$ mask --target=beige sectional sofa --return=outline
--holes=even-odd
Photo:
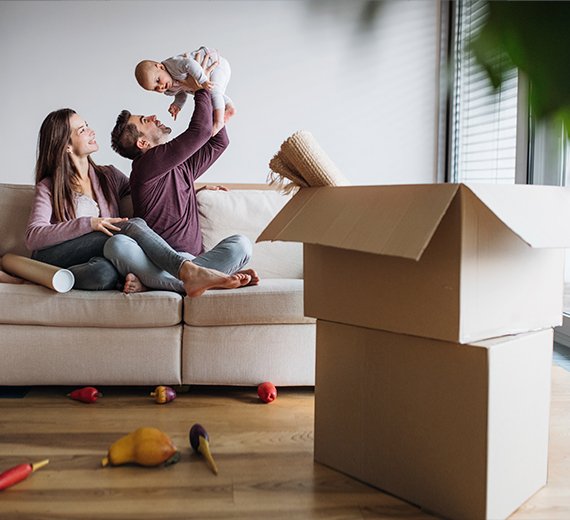
[[[92,292],[75,290],[62,294],[31,283],[20,285],[0,284],[0,385],[148,385],[163,384],[256,385],[268,379],[278,386],[314,385],[315,335],[314,320],[303,317],[302,245],[276,242],[255,244],[250,266],[257,269],[261,277],[260,285],[241,289],[208,291],[199,298],[191,299],[172,292],[156,291],[127,295],[119,291]],[[254,242],[259,233],[288,199],[272,190],[238,188],[227,192],[202,190],[198,196],[205,246],[210,247],[229,234],[243,233]],[[23,236],[33,195],[33,186],[0,184],[0,256],[8,252],[29,256],[23,245]]]

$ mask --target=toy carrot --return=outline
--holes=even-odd
[[[13,467],[0,474],[0,490],[3,490],[20,482],[28,477],[32,473],[49,463],[49,458],[36,463],[30,464],[21,464]]]

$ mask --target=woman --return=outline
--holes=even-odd
[[[97,166],[89,156],[99,148],[95,138],[95,133],[73,109],[65,108],[50,113],[43,122],[39,133],[36,169],[36,191],[26,231],[26,246],[33,252],[31,258],[71,270],[75,277],[74,289],[101,290],[116,288],[120,276],[113,265],[104,256],[103,252],[106,241],[116,233],[128,236],[137,243],[154,265],[170,274],[177,285],[171,289],[186,293],[190,296],[198,296],[210,288],[231,288],[243,286],[251,281],[251,276],[241,273],[227,275],[215,270],[200,267],[177,253],[140,218],[128,219],[119,216],[119,201],[130,192],[128,178],[113,166]],[[130,284],[137,278],[131,275],[128,279]]]
[[[99,148],[95,138],[95,133],[74,110],[66,108],[52,112],[46,117],[41,126],[38,141],[38,152],[36,166],[36,191],[26,231],[26,247],[33,251],[32,258],[71,270],[75,277],[75,289],[102,290],[115,288],[118,282],[118,274],[112,264],[103,257],[103,246],[113,231],[119,231],[117,224],[128,220],[119,217],[119,200],[130,193],[128,178],[112,166],[97,166],[89,156]]]

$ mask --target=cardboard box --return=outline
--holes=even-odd
[[[315,403],[315,460],[447,518],[466,519],[504,519],[546,483],[552,348],[552,329],[479,342],[467,345],[332,323],[319,320],[317,324],[317,357]]]
[[[564,248],[570,246],[570,190],[557,187],[517,185],[480,185],[434,184],[429,185],[326,187],[301,189],[265,229],[257,240],[279,240],[304,242],[305,315],[319,319],[464,343],[486,338],[558,326],[562,319]]]

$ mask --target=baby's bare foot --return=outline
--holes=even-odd
[[[246,285],[258,285],[260,280],[259,276],[258,275],[254,269],[246,269],[244,270],[239,271],[235,274],[244,274],[249,275],[251,279],[249,283]]]
[[[180,270],[180,280],[183,282],[186,293],[189,297],[197,297],[201,295],[208,289],[228,289],[241,287],[250,283],[252,277],[248,274],[242,273],[237,273],[233,275],[227,275],[221,272],[211,269],[203,268],[196,265],[189,261],[185,261]]]
[[[129,294],[147,291],[147,287],[143,285],[136,275],[129,273],[125,279],[125,283],[123,289],[123,293]]]
[[[224,122],[227,123],[229,119],[235,115],[237,111],[233,105],[226,105],[224,113]]]

